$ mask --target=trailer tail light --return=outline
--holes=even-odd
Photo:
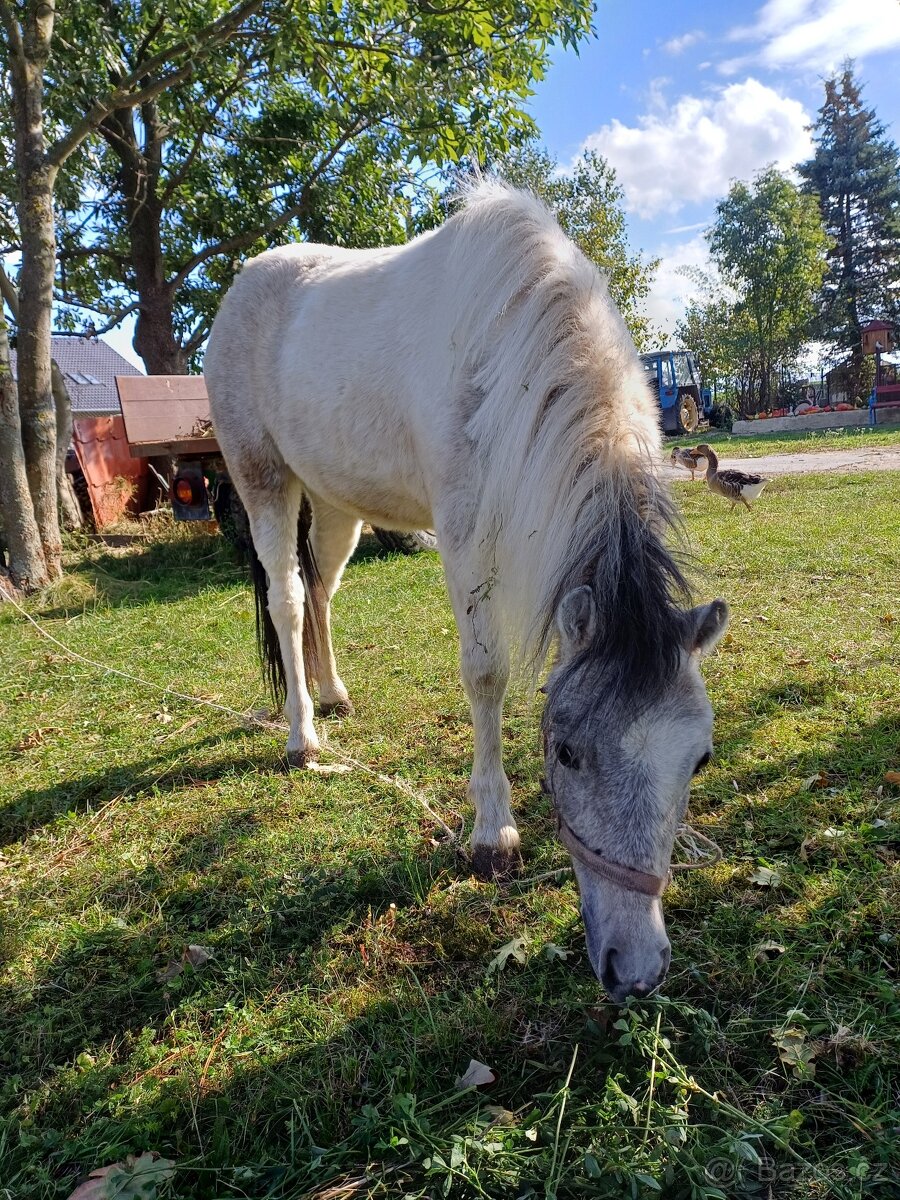
[[[189,479],[182,477],[176,480],[175,487],[175,497],[181,504],[190,505],[194,503],[194,489]]]
[[[199,464],[188,464],[180,467],[171,484],[171,498],[173,513],[176,520],[210,520],[209,497],[202,469]]]

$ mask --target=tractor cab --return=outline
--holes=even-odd
[[[698,428],[701,420],[709,420],[713,407],[710,389],[702,387],[699,372],[692,353],[685,351],[661,351],[640,355],[650,389],[658,400],[662,414],[663,431],[669,434],[691,434]]]

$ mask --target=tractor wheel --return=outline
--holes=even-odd
[[[684,395],[679,398],[678,415],[678,429],[681,434],[693,434],[699,426],[699,413],[695,399],[689,395]]]
[[[407,554],[414,554],[424,550],[437,550],[437,541],[433,532],[425,530],[406,533],[373,527],[373,533],[382,546],[389,551]]]

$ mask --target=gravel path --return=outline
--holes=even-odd
[[[776,454],[754,458],[732,459],[722,456],[719,463],[721,467],[769,476],[788,474],[804,474],[835,471],[842,473],[882,470],[900,470],[900,446],[888,446],[860,449]],[[688,472],[666,463],[671,478],[690,479]]]

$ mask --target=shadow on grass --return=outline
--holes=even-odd
[[[30,1172],[38,1161],[47,1181],[29,1177],[30,1197],[66,1196],[86,1170],[152,1146],[179,1162],[178,1193],[196,1200],[237,1196],[287,1200],[316,1194],[319,1184],[390,1165],[398,1191],[425,1187],[429,1139],[446,1154],[456,1133],[471,1132],[479,1098],[454,1094],[452,1081],[472,1057],[493,1065],[501,1077],[487,1098],[502,1109],[532,1111],[562,1087],[575,1043],[582,1043],[571,1094],[600,1095],[611,1067],[626,1093],[646,1086],[648,1062],[620,1045],[610,1017],[591,1016],[601,996],[582,952],[580,923],[573,907],[557,936],[577,953],[567,964],[545,957],[536,946],[524,969],[486,976],[489,957],[509,934],[503,910],[519,896],[455,885],[461,874],[449,849],[405,848],[389,833],[381,853],[365,851],[322,863],[302,852],[289,863],[259,852],[253,841],[264,831],[258,814],[240,810],[175,839],[158,863],[97,880],[95,899],[111,916],[108,927],[73,929],[55,952],[37,964],[29,983],[0,992],[6,1043],[4,1108],[27,1105],[29,1134],[43,1147],[20,1160]],[[681,1063],[710,1072],[710,1056],[728,1046],[730,1081],[744,1088],[738,1068],[770,1105],[790,1110],[809,1101],[801,1083],[759,1072],[757,1036],[736,1052],[723,1032],[732,1009],[743,1022],[754,977],[753,943],[759,938],[758,916],[730,886],[728,895],[694,882],[694,903],[716,922],[735,910],[741,919],[724,927],[722,949],[719,969],[701,978],[672,976],[676,1005],[665,1017]],[[867,943],[866,915],[860,912],[842,954],[808,990],[804,1008],[815,1013],[817,992],[834,1004],[832,983],[869,968],[867,988],[853,1004],[875,993],[882,979]],[[832,769],[863,763],[865,777],[880,771],[897,724],[887,718],[852,731]],[[495,1195],[518,1195],[523,1180],[540,1185],[542,1143],[522,1143],[508,1194],[497,1176]],[[210,962],[166,981],[159,974],[191,942],[211,950]],[[777,976],[766,995],[766,1012],[786,1012],[796,1001],[796,980]],[[133,930],[113,916],[136,894],[158,916]],[[820,766],[820,752],[765,765],[771,780]],[[812,903],[807,922],[826,929],[840,914],[833,895]],[[670,915],[677,961],[684,911]],[[722,989],[734,953],[748,965]],[[818,1120],[846,1132],[841,1113],[823,1111]],[[742,816],[737,798],[722,842]],[[443,1127],[427,1114],[441,1103]],[[574,1184],[558,1195],[587,1195]],[[823,1063],[817,1081],[833,1082]],[[760,786],[746,777],[740,790]]]
[[[114,608],[137,607],[150,601],[157,603],[174,603],[216,587],[232,587],[243,583],[250,587],[249,569],[245,559],[221,537],[213,534],[181,538],[163,539],[130,547],[127,552],[96,555],[69,568],[65,581],[73,598],[68,606],[62,598],[36,614],[43,619],[65,618],[82,605],[78,586],[79,581],[88,585],[103,605]],[[351,561],[358,564],[379,560],[391,561],[406,556],[386,550],[372,534],[362,536]]]
[[[66,813],[82,813],[90,806],[99,806],[121,798],[133,798],[152,790],[165,792],[192,785],[197,786],[249,769],[285,769],[282,759],[268,764],[258,738],[254,741],[252,732],[242,727],[235,727],[209,736],[191,745],[189,758],[185,758],[184,750],[173,747],[141,762],[117,766],[91,774],[62,779],[44,788],[26,789],[16,799],[0,808],[0,845],[8,845],[25,838],[32,832]],[[246,739],[247,754],[200,763],[195,759],[201,748],[218,746],[232,739]]]

